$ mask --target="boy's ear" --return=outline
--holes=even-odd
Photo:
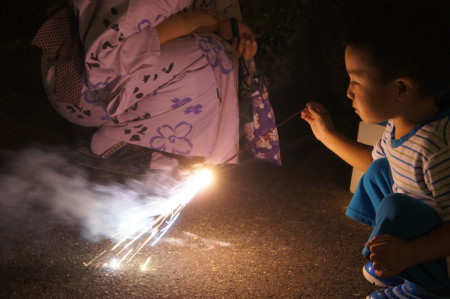
[[[398,101],[402,101],[402,102],[410,98],[413,92],[415,85],[414,83],[411,79],[407,78],[398,78],[395,83],[396,83],[397,93],[397,97]]]

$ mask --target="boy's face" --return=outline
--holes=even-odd
[[[379,77],[376,68],[372,65],[369,53],[365,49],[347,45],[345,53],[345,61],[347,72],[350,78],[349,86],[347,92],[347,96],[353,101],[352,106],[364,122],[371,123],[378,123],[395,117],[399,111],[396,102],[397,88],[394,80],[382,85],[379,81]]]

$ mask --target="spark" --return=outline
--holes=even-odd
[[[89,262],[87,263],[84,262],[83,264],[86,266],[88,266],[93,262],[96,260],[106,252],[106,250],[103,251],[103,252],[98,255],[93,259]]]
[[[172,225],[178,217],[180,215],[179,213],[172,219],[171,219],[169,223],[161,230],[161,234],[160,235],[151,245],[152,246],[154,246],[164,235]]]
[[[134,250],[132,249],[126,253],[122,258],[119,263],[120,264],[124,261],[129,254],[132,254],[130,253]]]
[[[141,265],[141,271],[146,271],[147,269],[148,263],[150,262],[151,258],[152,257],[148,257],[143,265]]]
[[[213,179],[213,175],[211,170],[207,168],[201,168],[195,170],[190,174],[171,190],[169,197],[160,201],[160,207],[161,211],[159,215],[149,216],[149,211],[145,213],[147,209],[151,208],[151,204],[147,203],[137,208],[133,207],[131,210],[133,211],[131,219],[122,225],[116,234],[112,235],[120,240],[110,249],[109,254],[113,256],[109,263],[105,263],[106,267],[117,270],[121,268],[122,263],[126,260],[125,264],[129,264],[141,251],[146,245],[155,246],[168,231],[179,217],[181,212],[184,208],[199,191],[212,183]],[[88,266],[105,254],[106,250],[84,265]],[[144,272],[151,258],[149,256],[141,267]]]
[[[110,264],[109,264],[104,265],[112,269],[116,270],[120,269],[120,262],[118,262],[116,258],[115,258],[111,259],[111,260]]]

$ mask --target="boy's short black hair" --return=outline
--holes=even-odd
[[[445,19],[450,13],[450,5],[444,2],[423,1],[419,3],[412,3],[415,1],[391,1],[390,5],[383,5],[370,9],[362,16],[356,19],[348,29],[344,39],[344,44],[367,49],[372,58],[373,65],[378,69],[381,83],[385,83],[393,79],[401,77],[408,77],[416,82],[422,95],[427,96],[435,95],[450,85],[450,35],[449,24]]]

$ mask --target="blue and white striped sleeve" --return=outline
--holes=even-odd
[[[424,174],[425,180],[434,197],[436,202],[438,206],[442,212],[442,222],[450,222],[450,147],[445,147],[430,157],[424,168]]]
[[[372,151],[372,156],[373,160],[375,160],[381,158],[386,158],[386,154],[385,149],[388,142],[390,136],[391,123],[388,123],[384,132],[382,136],[377,142],[374,146],[373,150]]]

